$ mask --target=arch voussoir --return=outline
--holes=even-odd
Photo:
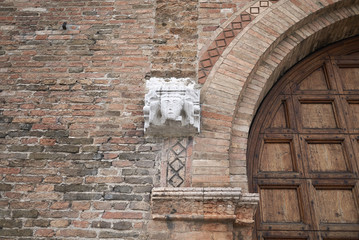
[[[231,139],[226,158],[229,163],[229,172],[228,181],[221,184],[225,186],[239,186],[247,188],[246,171],[246,160],[247,139],[252,119],[260,103],[266,94],[280,76],[298,61],[317,49],[336,41],[359,34],[359,1],[352,0],[320,1],[320,4],[312,1],[283,0],[271,6],[263,15],[257,16],[232,42],[223,53],[212,70],[202,90],[202,106],[208,110],[208,119],[218,110],[225,109],[226,121],[226,127],[230,119]],[[222,91],[231,96],[231,99],[215,98],[216,91]],[[207,175],[216,176],[216,168],[211,171],[207,171]],[[198,153],[206,150],[196,146],[193,151]],[[213,126],[206,125],[203,130],[213,131]],[[205,182],[198,185],[206,185]],[[207,154],[208,159],[212,157]]]

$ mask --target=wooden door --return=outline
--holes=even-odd
[[[256,227],[254,236],[258,239],[292,239],[359,239],[359,98],[359,37],[338,43],[316,53],[298,64],[283,77],[278,82],[269,93],[259,108],[251,129],[249,137],[248,160],[248,170],[251,191],[260,193],[260,203],[256,218]]]

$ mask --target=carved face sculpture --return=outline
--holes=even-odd
[[[174,120],[178,120],[179,116],[180,117],[184,102],[180,95],[165,95],[161,97],[161,111],[162,115],[165,119]]]

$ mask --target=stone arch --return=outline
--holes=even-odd
[[[266,94],[280,76],[296,63],[312,52],[331,43],[359,34],[359,0],[326,0],[312,1],[282,0],[272,6],[266,11],[251,22],[229,45],[224,51],[212,69],[202,89],[202,135],[196,138],[196,144],[194,148],[193,171],[193,185],[230,186],[241,186],[246,192],[247,186],[246,161],[247,137],[253,117],[259,105]],[[208,167],[205,177],[197,174],[204,160],[200,159],[206,159]],[[216,164],[224,168],[219,175]]]

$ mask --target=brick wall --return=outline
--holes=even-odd
[[[159,140],[143,137],[143,120],[142,109],[145,90],[144,83],[146,74],[150,72],[154,26],[155,1],[136,0],[132,1],[91,1],[87,0],[61,1],[52,0],[42,1],[1,0],[0,5],[0,55],[1,103],[0,120],[1,124],[0,197],[0,236],[4,239],[87,238],[114,238],[141,239],[145,237],[146,222],[149,217],[149,195],[153,185],[158,180],[159,172],[155,162],[156,153],[160,148]]]
[[[150,211],[149,199],[152,187],[160,182],[159,153],[162,149],[162,140],[144,136],[142,112],[146,78],[154,76],[161,77],[187,77],[196,78],[199,16],[203,19],[217,15],[205,16],[207,11],[198,11],[199,7],[210,9],[210,6],[200,6],[197,0],[180,1],[128,0],[107,1],[73,0],[64,1],[0,0],[0,91],[0,121],[1,127],[0,182],[0,236],[8,239],[31,238],[110,238],[145,239]],[[215,8],[223,7],[222,3]]]
[[[165,150],[165,139],[143,136],[143,110],[146,78],[154,77],[197,77],[197,66],[207,48],[218,36],[226,21],[248,21],[240,15],[247,8],[252,16],[259,16],[249,8],[251,1],[233,0],[222,1],[202,0],[171,1],[153,0],[68,0],[64,1],[0,0],[0,179],[0,239],[7,239],[89,238],[157,239],[164,236],[201,238],[203,232],[213,238],[224,239],[243,234],[233,223],[208,223],[158,222],[151,221],[150,193],[153,187],[167,181],[161,178],[161,155]],[[318,12],[333,1],[325,1],[323,6],[312,5],[308,2],[280,0],[297,10],[298,17],[285,10],[260,6],[269,13],[257,19],[259,27],[247,34],[248,27],[243,33],[243,41],[227,50],[220,63],[213,67],[213,75],[209,76],[202,89],[202,133],[194,139],[192,168],[188,172],[192,174],[186,179],[186,186],[206,186],[247,187],[246,162],[247,133],[256,108],[266,92],[280,74],[302,57],[300,41],[293,45],[293,38],[298,32],[278,32],[262,26],[264,19],[275,29],[282,24],[293,31],[289,22],[294,19],[299,32],[306,38],[307,53],[327,44],[325,27],[330,26],[331,42],[357,34],[357,27],[350,27],[358,8],[339,5],[337,12],[330,12],[311,25],[309,30],[317,29],[312,34],[301,20],[308,16],[307,10]],[[288,37],[279,44],[277,40],[282,33]],[[270,41],[277,43],[279,48],[267,47]],[[335,33],[333,29],[343,29],[345,25],[346,33]],[[264,30],[269,32],[260,38],[255,35]],[[255,42],[260,48],[249,47],[248,42]],[[312,45],[317,40],[321,41],[319,45]],[[251,238],[249,230],[245,238]],[[266,71],[269,65],[273,72]]]
[[[215,0],[157,0],[156,7],[154,45],[153,57],[151,75],[153,77],[175,77],[179,78],[188,77],[196,80],[197,75],[198,53],[211,38],[215,34],[215,30],[219,28],[221,24],[232,16],[237,11],[250,2],[250,0],[225,0],[219,1]]]
[[[188,78],[196,79],[196,74],[197,41],[198,37],[197,32],[198,8],[198,0],[157,0],[156,8],[155,25],[154,47],[151,77],[162,77],[169,78],[173,77],[180,78]]]

